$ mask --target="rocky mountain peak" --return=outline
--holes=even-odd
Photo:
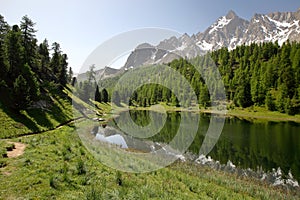
[[[154,48],[154,46],[148,43],[143,43],[139,45],[135,48],[138,49],[148,49],[146,48],[150,49],[148,48]]]
[[[157,46],[155,50],[150,51],[137,54],[133,54],[135,59],[139,63],[158,63],[166,61],[166,59],[171,53],[185,57],[191,58],[200,54],[204,54],[209,51],[213,51],[225,47],[231,50],[242,44],[246,44],[266,42],[273,42],[278,41],[280,45],[287,40],[300,40],[300,9],[295,12],[276,12],[268,14],[254,14],[250,21],[240,18],[234,11],[230,10],[226,15],[219,18],[206,30],[203,32],[198,33],[191,36],[185,33],[180,38],[172,37],[163,41]],[[138,55],[142,55],[143,59],[138,58]],[[159,49],[166,50],[168,51],[159,51]],[[151,59],[146,61],[146,57]],[[128,63],[135,63],[131,61]]]
[[[291,12],[274,12],[276,13],[271,13],[267,15],[274,20],[284,22],[284,21],[289,22],[295,19],[295,17],[293,13]]]
[[[180,56],[190,58],[207,53],[207,52],[217,50],[223,47],[226,47],[230,50],[234,49],[238,46],[244,44],[248,45],[252,43],[273,42],[278,41],[279,45],[283,44],[286,40],[295,41],[300,41],[300,8],[295,12],[275,12],[268,14],[254,14],[250,21],[240,18],[234,11],[230,10],[226,15],[219,18],[203,32],[196,33],[190,36],[186,33],[179,37],[171,37],[162,41],[156,46],[146,43],[140,44],[129,56],[123,69],[128,69],[137,67],[144,65],[167,63]],[[110,74],[107,71],[106,74]]]
[[[225,17],[228,19],[232,19],[238,16],[236,14],[233,10],[230,10]]]

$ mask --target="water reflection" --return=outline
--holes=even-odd
[[[271,171],[280,167],[286,175],[290,170],[295,177],[300,180],[300,127],[298,123],[288,122],[263,122],[255,123],[247,120],[235,118],[226,118],[225,125],[221,135],[216,145],[209,154],[214,160],[218,160],[225,165],[230,160],[237,166],[245,169],[250,168],[256,170],[259,166],[265,171]],[[187,112],[169,112],[167,115],[166,123],[159,133],[148,139],[147,145],[151,151],[151,145],[148,141],[167,144],[175,137],[180,123],[180,115],[184,114],[192,123],[196,114],[200,116],[198,132],[188,150],[196,155],[199,155],[199,150],[205,137],[210,121],[210,114],[198,114]],[[133,119],[137,124],[144,125],[149,123],[149,111],[132,111],[131,115]],[[189,137],[188,130],[186,133],[182,133],[176,142],[179,147],[184,145],[185,137]],[[119,134],[123,136],[129,148],[137,148],[137,144],[139,144],[141,140],[136,141],[134,145],[130,146],[128,142],[134,140],[134,137],[128,140],[128,136]]]
[[[115,145],[122,148],[127,149],[137,150],[138,151],[147,153],[158,149],[157,145],[151,143],[151,141],[144,141],[140,139],[137,139],[131,136],[125,134],[116,128],[116,127],[110,125],[108,126],[95,126],[92,131],[91,133],[95,135],[95,139],[104,142]]]
[[[126,141],[125,141],[124,137],[118,134],[111,136],[106,137],[102,134],[101,133],[97,133],[96,135],[96,139],[101,141],[103,142],[107,142],[113,144],[115,144],[121,147],[122,148],[128,148]]]

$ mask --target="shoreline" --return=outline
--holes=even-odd
[[[209,114],[216,114],[223,115],[226,117],[236,117],[242,119],[243,119],[254,122],[291,122],[300,123],[300,115],[294,115],[294,116],[283,113],[280,113],[276,111],[268,111],[267,109],[260,107],[256,107],[244,108],[246,109],[239,108],[222,111],[214,110],[210,108],[206,109],[202,108],[199,109],[195,108],[183,108],[164,105],[160,105],[165,109],[166,112],[191,112]],[[161,110],[157,109],[152,109],[152,107],[130,107],[129,110],[150,110],[159,112],[163,112]]]

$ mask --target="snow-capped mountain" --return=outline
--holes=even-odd
[[[204,32],[196,34],[196,41],[198,46],[204,51],[210,51],[219,49],[222,47],[227,47],[230,49],[234,49],[238,45],[242,44],[241,40],[245,35],[249,26],[250,22],[239,17],[231,10],[226,16],[221,17]]]
[[[156,46],[145,43],[138,45],[135,49],[129,56],[124,66],[119,70],[114,69],[107,67],[103,69],[96,71],[96,80],[104,79],[115,75],[129,69],[144,65],[167,63],[179,57],[192,58],[198,55],[202,55],[209,51],[213,51],[221,48],[226,47],[230,50],[234,49],[238,46],[243,44],[248,45],[252,43],[273,42],[278,41],[279,46],[288,40],[293,41],[300,41],[300,8],[295,12],[276,12],[268,14],[255,14],[249,21],[241,18],[233,11],[229,11],[227,15],[223,16],[218,19],[209,27],[204,32],[200,32],[191,36],[184,34],[178,38],[174,36],[162,41]],[[86,74],[82,74],[77,78],[84,80],[88,79],[87,78]]]
[[[162,63],[166,63],[180,56],[190,58],[211,51],[226,47],[231,50],[242,44],[246,44],[278,41],[279,45],[288,40],[293,41],[300,41],[300,9],[295,12],[276,12],[268,14],[255,14],[250,21],[243,19],[236,15],[233,11],[229,11],[227,15],[221,17],[206,30],[191,36],[185,34],[178,38],[174,37],[161,41],[156,47],[149,44],[143,44],[138,46],[130,55],[124,67],[127,68],[148,64]]]

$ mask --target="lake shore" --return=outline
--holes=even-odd
[[[195,112],[212,114],[216,114],[223,115],[227,117],[235,117],[255,122],[264,122],[268,121],[279,122],[285,122],[289,121],[293,122],[300,123],[300,115],[296,115],[292,116],[287,114],[282,113],[273,111],[269,111],[265,108],[260,107],[238,108],[231,109],[227,110],[223,110],[221,111],[216,109],[210,108],[184,108],[166,105],[162,103],[161,107],[162,106],[166,112],[177,112],[181,111],[190,112]],[[155,111],[162,112],[162,110],[158,109],[157,110],[155,106],[153,107],[130,107],[130,109],[135,110],[151,110]]]
[[[173,196],[179,199],[199,199],[203,198],[214,199],[299,199],[299,190],[286,190],[281,186],[277,186],[249,177],[242,177],[235,173],[229,173],[213,169],[207,166],[210,162],[205,162],[206,165],[202,165],[204,158],[202,158],[200,164],[194,164],[178,161],[167,167],[153,172],[141,174],[132,174],[124,172],[119,172],[99,162],[81,142],[76,131],[76,126],[80,127],[85,125],[86,121],[91,122],[91,120],[81,120],[75,125],[66,125],[59,128],[38,134],[19,137],[17,133],[10,140],[0,141],[0,152],[6,152],[6,141],[11,142],[17,142],[27,145],[23,155],[15,158],[1,158],[0,163],[4,167],[0,168],[0,199],[13,199],[24,198],[32,199],[36,198],[41,199],[51,198],[66,199],[71,199],[75,197],[79,199],[86,199],[91,196],[107,199],[113,195],[121,199],[138,198],[143,197],[146,199],[152,198],[161,199],[168,199]],[[99,115],[105,119],[111,119],[115,113],[110,113],[111,109],[111,104],[99,104]],[[0,117],[4,120],[9,120],[10,124],[17,123],[0,109]],[[28,131],[27,127],[23,126],[14,128],[11,124],[11,131]],[[62,104],[67,108],[71,108],[70,104]],[[6,130],[2,126],[3,134]],[[126,110],[125,106],[121,109]]]

